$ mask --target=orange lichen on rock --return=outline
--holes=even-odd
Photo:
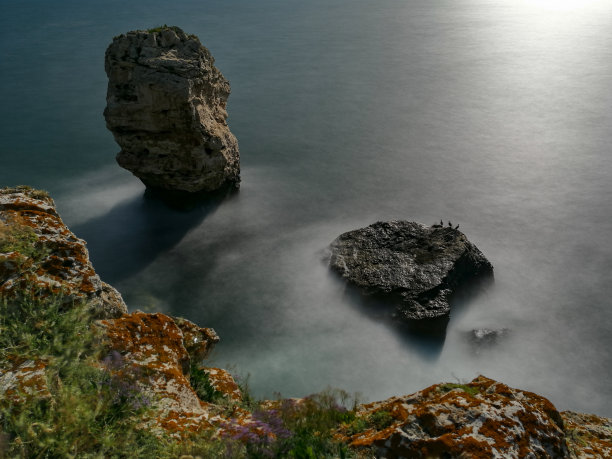
[[[179,327],[183,334],[183,343],[193,362],[197,363],[207,358],[210,352],[214,346],[220,339],[213,328],[203,328],[188,320],[183,318],[173,317],[175,324]]]
[[[223,369],[217,368],[200,367],[208,376],[211,385],[214,389],[222,394],[229,400],[236,402],[242,401],[242,394],[238,385],[231,374],[227,371]]]
[[[28,293],[40,296],[61,294],[67,303],[76,300],[85,300],[89,302],[95,316],[103,318],[119,316],[128,311],[118,291],[102,282],[92,266],[84,241],[78,238],[68,229],[59,216],[55,207],[54,201],[43,192],[26,187],[0,188],[0,295],[6,298],[17,297]]]
[[[586,459],[607,458],[612,457],[612,419],[600,417],[595,415],[587,414],[582,414],[564,410],[561,414],[565,427],[567,443],[571,458]]]
[[[121,364],[109,369],[124,379],[132,378],[143,395],[154,401],[154,413],[146,421],[150,429],[179,434],[183,432],[195,431],[210,426],[209,422],[211,405],[200,400],[189,383],[190,356],[185,346],[185,335],[174,319],[161,313],[151,314],[136,312],[116,319],[100,320],[95,323],[104,347],[109,354],[114,352],[120,355]],[[212,330],[210,334],[212,341],[201,345],[209,350],[219,338]],[[194,337],[189,335],[187,341]]]
[[[7,401],[16,405],[24,403],[28,398],[47,398],[51,396],[47,385],[46,372],[47,363],[41,359],[36,361],[20,359],[12,359],[11,366],[0,370],[0,404]]]
[[[363,405],[358,409],[357,416],[367,418],[380,411],[389,412],[393,418],[392,425],[380,430],[370,427],[364,431],[344,438],[354,448],[376,446],[384,457],[421,457],[476,458],[486,457],[521,458],[534,454],[538,457],[563,457],[567,454],[561,417],[552,404],[544,398],[531,393],[514,389],[490,379],[480,376],[468,384],[437,384],[411,395]]]

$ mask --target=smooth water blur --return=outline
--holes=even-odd
[[[545,395],[559,407],[612,416],[612,363],[609,331],[612,318],[612,219],[610,214],[612,122],[612,3],[604,1],[500,0],[239,0],[165,1],[3,1],[0,5],[0,139],[2,147],[1,185],[26,184],[49,189],[69,227],[87,241],[98,273],[122,292],[130,307],[175,313],[216,329],[222,338],[214,354],[214,365],[233,365],[242,375],[250,373],[250,384],[258,395],[301,396],[331,385],[362,393],[371,400],[414,391],[439,381],[468,380],[480,374]],[[201,38],[232,85],[228,120],[241,145],[243,183],[240,192],[219,203],[205,203],[189,212],[174,211],[144,196],[141,183],[113,162],[118,148],[103,121],[106,90],[103,53],[115,34],[166,23],[178,25]],[[325,248],[338,234],[379,220],[408,219],[432,224],[441,218],[455,222],[495,265],[495,284],[454,309],[445,340],[423,340],[401,331],[364,307],[324,265]],[[509,328],[509,335],[494,345],[476,348],[467,340],[470,329]]]

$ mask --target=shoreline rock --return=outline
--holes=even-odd
[[[462,232],[454,228],[437,225],[430,227],[418,223],[406,221],[376,222],[368,227],[346,232],[335,239],[330,246],[331,254],[329,262],[330,268],[341,275],[348,283],[357,287],[366,295],[385,297],[396,306],[395,317],[407,321],[442,318],[450,314],[450,298],[459,289],[478,279],[493,278],[493,267],[476,246],[472,244]]]
[[[240,172],[238,142],[228,128],[226,105],[230,90],[229,83],[215,66],[213,57],[194,35],[188,35],[179,28],[165,26],[147,31],[132,31],[114,38],[105,54],[105,69],[108,76],[107,106],[104,113],[108,129],[112,132],[121,149],[117,156],[118,165],[134,173],[148,188],[183,193],[212,192],[229,184],[238,187],[240,180]]]

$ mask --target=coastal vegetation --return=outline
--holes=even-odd
[[[0,457],[124,457],[130,454],[145,456],[157,452],[162,443],[145,430],[137,429],[138,415],[147,409],[147,400],[142,399],[136,387],[111,375],[108,369],[98,363],[99,357],[89,320],[90,309],[85,303],[67,304],[62,297],[38,297],[32,296],[16,301],[3,300],[0,304],[0,365],[2,369],[33,366],[37,371],[30,372],[29,385],[22,386],[22,391],[12,393],[0,402]]]
[[[2,299],[0,306],[0,369],[32,368],[27,384],[19,391],[10,392],[0,403],[0,458],[57,457],[176,457],[180,455],[192,455],[204,457],[293,458],[356,457],[343,443],[334,438],[334,431],[355,421],[356,400],[341,390],[330,390],[298,400],[257,401],[249,394],[243,394],[244,403],[231,403],[213,387],[205,372],[193,365],[191,369],[191,385],[203,401],[217,404],[216,409],[228,417],[221,423],[222,433],[212,428],[178,437],[150,431],[143,419],[156,408],[157,401],[144,394],[137,383],[137,370],[129,367],[120,353],[115,351],[106,353],[100,345],[92,326],[91,309],[85,302],[67,302],[60,296],[31,295],[17,300]],[[250,410],[255,423],[247,428],[229,415],[237,409]]]

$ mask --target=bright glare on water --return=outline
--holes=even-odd
[[[612,368],[610,328],[612,323],[612,216],[609,208],[612,191],[612,3],[601,0],[249,0],[96,2],[3,0],[0,6],[0,97],[1,185],[27,184],[50,190],[67,224],[88,243],[92,260],[101,277],[119,289],[132,309],[163,311],[215,328],[222,338],[213,356],[215,366],[231,365],[244,376],[258,395],[300,396],[333,386],[363,393],[370,400],[411,392],[440,381],[468,380],[480,374],[547,396],[557,407],[612,416]],[[143,197],[143,185],[113,162],[118,149],[103,120],[107,79],[103,67],[104,51],[115,34],[165,24],[178,25],[201,38],[232,85],[228,123],[240,142],[243,181],[240,192],[216,206],[205,205],[188,212],[173,211]],[[381,220],[406,219],[431,224],[442,219],[455,222],[495,265],[495,285],[453,309],[445,340],[424,340],[405,333],[364,307],[324,265],[325,247],[340,233]],[[475,347],[467,336],[475,328],[508,328],[510,333],[494,345]]]

